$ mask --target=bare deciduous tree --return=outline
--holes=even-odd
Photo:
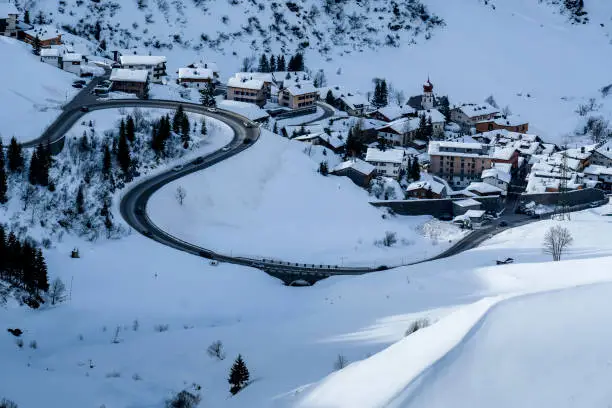
[[[50,286],[48,294],[52,305],[59,303],[65,300],[65,296],[66,288],[64,282],[59,278],[55,278],[52,282]]]
[[[382,244],[386,247],[390,247],[396,243],[397,243],[397,234],[394,232],[386,231],[384,239],[383,237]]]
[[[225,358],[225,353],[223,349],[223,345],[221,341],[217,340],[218,341],[215,341],[208,347],[207,352],[208,355],[213,358],[217,358],[219,360],[224,360]]]
[[[333,366],[334,370],[337,371],[342,369],[346,367],[349,363],[348,359],[343,355],[339,354],[336,359]]]
[[[573,242],[573,238],[570,232],[567,228],[560,226],[553,226],[546,232],[543,244],[544,248],[544,252],[552,255],[554,261],[559,261],[562,255]]]
[[[183,205],[184,200],[186,197],[186,193],[185,189],[181,186],[178,186],[176,192],[176,198],[179,204],[182,205]]]

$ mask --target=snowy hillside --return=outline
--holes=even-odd
[[[40,62],[40,58],[33,55],[31,47],[25,44],[6,37],[0,36],[0,54],[5,63],[0,64],[0,75],[2,82],[0,89],[0,137],[6,145],[14,135],[19,141],[28,141],[39,137],[42,132],[59,114],[62,105],[72,98],[76,90],[71,87],[72,81],[77,78],[72,74],[61,70],[51,65]]]
[[[395,265],[424,259],[439,254],[464,234],[455,226],[440,222],[428,216],[406,217],[392,216],[368,204],[372,197],[345,177],[323,176],[317,172],[320,161],[325,160],[333,167],[337,159],[330,150],[324,157],[320,145],[307,150],[307,144],[287,140],[264,130],[260,139],[252,148],[203,172],[195,173],[165,186],[153,196],[148,206],[149,216],[159,227],[182,239],[222,253],[260,258],[277,258],[285,261],[353,265]],[[397,242],[389,247],[376,243],[384,238],[387,231],[396,233]],[[186,190],[187,196],[182,205],[175,198],[179,185]],[[304,152],[310,150],[312,158]]]

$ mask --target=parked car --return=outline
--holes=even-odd
[[[144,211],[143,208],[140,207],[136,209],[135,212],[138,215],[144,215]]]
[[[506,221],[501,221],[498,225],[501,227],[508,227],[508,222]]]
[[[74,80],[73,83],[76,84],[80,84],[85,85],[86,83],[86,81],[84,80]]]
[[[250,144],[252,142],[251,139],[244,139],[243,143],[246,144]]]
[[[219,265],[219,262],[216,260],[212,260],[208,263],[212,266],[216,266]]]
[[[497,265],[510,264],[514,262],[514,259],[512,258],[507,258],[504,260],[497,260],[496,263]]]
[[[148,237],[152,237],[153,235],[151,231],[147,230],[143,231],[143,234]]]
[[[597,203],[590,203],[589,206],[591,208],[595,208],[599,206]]]
[[[243,125],[247,128],[251,128],[255,127],[255,124],[254,123],[249,121],[245,121],[244,123],[243,121]]]
[[[80,110],[83,112],[89,112],[90,110],[88,106],[82,106]]]
[[[198,165],[203,163],[204,162],[204,158],[200,157],[197,158],[193,161],[192,162],[193,165]]]
[[[206,109],[208,110],[206,111],[213,113],[217,112],[217,109],[212,107],[210,107]]]
[[[77,88],[80,89],[84,87],[84,85],[80,83],[73,83],[72,86],[73,88]]]
[[[226,146],[221,149],[223,151],[229,151],[230,149],[230,147]]]
[[[259,269],[263,269],[264,268],[264,264],[260,263],[252,263],[251,266]]]
[[[182,170],[184,167],[184,166],[180,164],[178,165],[177,165],[173,167],[172,166],[172,171],[176,171],[175,172]]]

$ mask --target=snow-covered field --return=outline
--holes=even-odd
[[[0,35],[0,54],[5,63],[0,64],[0,75],[2,85],[0,90],[0,137],[6,146],[13,136],[19,141],[28,141],[40,136],[42,132],[59,114],[62,106],[74,96],[78,90],[71,87],[72,81],[79,78],[77,76],[45,63],[40,62],[39,57],[33,55],[31,47],[26,44]]]
[[[507,255],[527,235],[538,243],[551,222],[544,221],[500,234],[484,246],[452,258],[421,265],[358,277],[330,278],[310,288],[290,288],[256,270],[229,265],[211,266],[203,259],[178,252],[136,235],[117,241],[102,241],[92,244],[69,239],[46,252],[52,276],[60,275],[71,289],[71,299],[62,305],[37,311],[11,306],[0,311],[3,326],[25,329],[23,350],[7,332],[0,337],[0,357],[8,374],[0,384],[0,394],[27,408],[45,405],[80,408],[84,406],[161,407],[169,394],[199,383],[203,406],[226,407],[381,407],[395,398],[396,407],[410,402],[415,395],[409,385],[417,377],[424,391],[446,384],[419,375],[457,345],[494,303],[517,294],[551,290],[591,283],[611,281],[609,243],[600,238],[612,235],[612,224],[599,213],[612,210],[611,206],[576,214],[566,225],[574,232],[589,224],[599,223],[599,234],[578,236],[567,261],[553,264],[545,254],[525,258],[517,253],[515,265],[493,266],[494,260]],[[509,354],[502,363],[515,356],[517,365],[538,374],[547,369],[549,361],[569,361],[587,380],[590,373],[606,376],[604,363],[594,359],[606,352],[610,332],[600,329],[610,288],[577,293],[562,300],[557,294],[543,296],[537,303],[491,311],[485,322],[501,321],[494,326],[518,325],[514,333],[501,327],[489,343],[479,332],[490,325],[481,323],[470,338],[483,342],[482,360],[474,359],[475,370],[491,361],[500,361],[497,345]],[[233,359],[241,352],[255,382],[230,399],[226,379]],[[512,371],[466,373],[472,366],[452,363],[452,358],[443,360],[453,375],[477,375],[490,385],[512,375]],[[228,358],[217,362],[206,355],[206,347],[216,339],[223,341]],[[541,394],[538,407],[558,402],[562,396],[578,396],[577,388],[559,387],[552,401]],[[425,317],[435,324],[404,339],[404,333],[414,320]],[[579,354],[566,355],[583,348],[586,340],[580,333],[595,333],[602,338],[585,343],[592,349],[581,363]],[[355,363],[317,383],[331,372],[338,354]],[[537,383],[550,390],[564,374],[541,375]],[[566,311],[571,328],[564,336],[558,331]],[[579,259],[584,249],[590,247],[599,258]],[[72,261],[68,253],[77,245],[83,258]],[[571,304],[584,306],[592,315],[569,310]],[[555,318],[550,317],[550,306],[562,308]],[[157,332],[157,325],[168,325],[168,331]],[[39,344],[36,350],[27,347],[33,339]],[[519,397],[521,390],[502,388]],[[456,350],[470,350],[469,342]],[[112,343],[119,325],[118,343]],[[528,327],[532,334],[520,335]]]
[[[353,265],[395,265],[430,257],[446,249],[463,234],[458,228],[447,223],[441,223],[427,216],[415,217],[392,217],[370,205],[367,192],[353,184],[348,178],[320,175],[317,171],[320,162],[305,154],[306,144],[287,140],[264,130],[261,138],[252,148],[205,171],[190,175],[165,186],[152,197],[147,209],[151,220],[164,230],[186,241],[223,253],[244,256],[281,259],[285,261]],[[397,232],[398,242],[391,247],[375,245],[375,241],[384,239],[386,231]],[[187,191],[187,197],[181,207],[175,197],[179,185]],[[327,158],[319,154],[318,159],[334,160],[330,151]]]

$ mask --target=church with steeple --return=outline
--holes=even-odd
[[[427,110],[432,109],[438,106],[438,102],[433,92],[434,87],[429,78],[423,85],[423,94],[410,97],[407,104],[416,110]]]

